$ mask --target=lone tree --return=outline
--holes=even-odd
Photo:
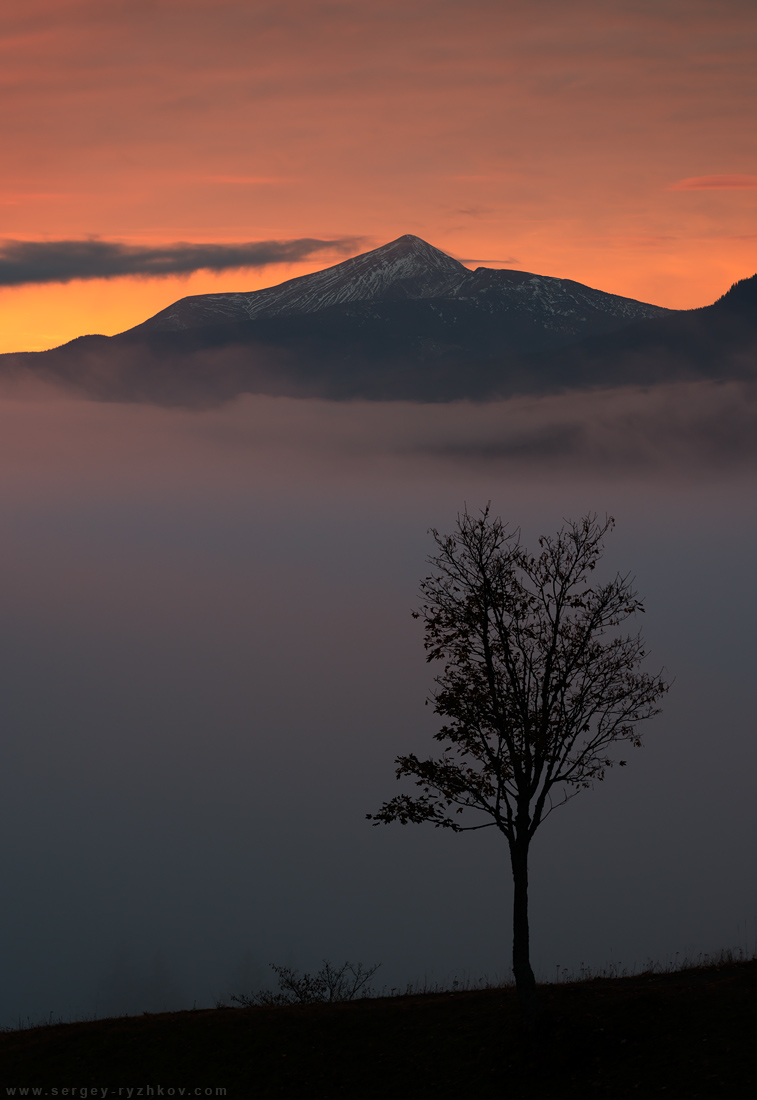
[[[436,570],[421,583],[422,606],[413,616],[424,620],[427,662],[444,662],[430,701],[446,721],[434,738],[445,746],[441,756],[422,760],[413,754],[396,758],[397,778],[413,776],[420,795],[401,794],[382,805],[373,823],[429,823],[458,832],[495,826],[508,842],[514,886],[512,967],[521,1003],[529,1010],[536,1004],[535,980],[529,954],[528,859],[533,835],[552,810],[598,780],[615,761],[608,753],[616,742],[642,743],[637,724],[659,713],[658,701],[670,686],[661,678],[637,670],[646,654],[640,633],[628,636],[616,628],[643,608],[628,576],[618,576],[604,584],[588,580],[603,552],[603,537],[615,524],[611,517],[600,523],[595,514],[565,525],[554,537],[542,536],[537,557],[521,545],[519,531],[509,531],[486,507],[478,519],[464,512],[450,537],[431,530],[439,551],[427,560]]]

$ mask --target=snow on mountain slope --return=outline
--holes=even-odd
[[[330,306],[359,301],[377,301],[400,298],[411,299],[450,296],[469,272],[462,264],[417,237],[406,235],[386,245],[352,258],[324,270],[292,279],[273,287],[247,293],[210,294],[187,297],[173,304],[133,330],[170,331],[232,321],[317,312]]]
[[[315,273],[298,277],[273,287],[247,293],[210,294],[185,297],[128,332],[131,333],[171,332],[240,321],[309,314],[350,303],[429,299],[469,299],[487,313],[525,315],[548,329],[580,331],[584,323],[600,314],[624,323],[669,312],[659,307],[595,290],[576,282],[515,271],[478,268],[472,272],[461,263],[417,237],[406,234],[393,242]]]

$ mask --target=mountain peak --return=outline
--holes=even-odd
[[[319,274],[333,273],[357,281],[360,298],[373,299],[384,296],[410,298],[442,296],[469,274],[468,269],[461,263],[417,236],[406,234],[393,241],[341,263]]]
[[[603,293],[570,281],[515,271],[478,268],[475,272],[414,234],[405,234],[392,241],[320,271],[294,278],[275,286],[247,293],[203,294],[182,299],[130,331],[130,335],[171,332],[252,321],[308,316],[336,308],[380,310],[398,302],[423,301],[474,303],[482,318],[498,315],[519,316],[529,331],[533,328],[556,339],[574,338],[592,327],[601,332],[638,318],[666,313],[662,308]]]
[[[459,263],[446,253],[413,234],[405,234],[373,250],[373,254],[380,253],[390,250],[398,251],[402,250],[425,256],[434,256],[440,258],[449,263]]]
[[[318,312],[331,306],[361,301],[437,298],[453,295],[470,272],[463,264],[416,236],[407,233],[391,242],[320,271],[288,280],[276,286],[248,293],[206,294],[182,299],[131,331],[174,331],[222,322]]]

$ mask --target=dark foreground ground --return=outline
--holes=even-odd
[[[757,1097],[757,961],[751,961],[656,975],[545,986],[542,991],[545,1024],[532,1040],[523,1032],[514,991],[505,989],[365,1000],[346,1004],[204,1010],[41,1027],[0,1034],[0,1096],[21,1095],[20,1087],[37,1086],[39,1096],[189,1096],[342,1098],[508,1098],[649,1097]]]

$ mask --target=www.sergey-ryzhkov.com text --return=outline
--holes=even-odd
[[[90,1086],[78,1087],[50,1087],[46,1089],[39,1087],[6,1087],[5,1096],[64,1097],[71,1097],[80,1100],[90,1100],[122,1097],[131,1100],[144,1097],[176,1096],[181,1097],[225,1097],[227,1092],[226,1088],[218,1087],[198,1087],[194,1088],[153,1085],[154,1086],[129,1087],[123,1086],[115,1088]]]

